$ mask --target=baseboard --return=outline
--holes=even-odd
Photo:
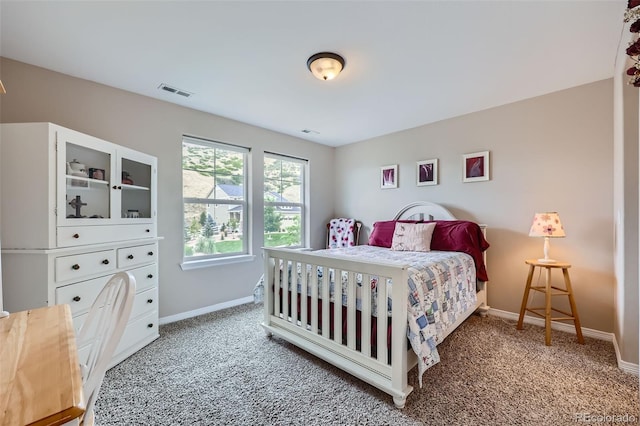
[[[639,375],[639,368],[638,364],[629,363],[621,359],[618,345],[614,334],[588,328],[582,327],[582,332],[583,336],[589,337],[601,340],[612,342],[616,353],[618,368],[630,374]],[[491,315],[515,321],[519,320],[519,314],[492,308],[490,308],[488,313]],[[551,327],[552,329],[573,334],[576,334],[575,328],[574,324],[556,322],[552,322]],[[525,315],[524,320],[525,323],[532,324],[537,326],[544,327],[544,319]]]
[[[161,317],[159,320],[160,325],[166,324],[186,319],[205,314],[240,305],[252,302],[254,301],[253,295],[242,298],[233,300],[189,311],[165,317]]]
[[[603,340],[613,342],[613,335],[614,334],[588,328],[582,327],[582,332],[583,336],[594,338],[599,340]],[[488,315],[492,315],[516,321],[519,319],[519,314],[507,311],[491,308]],[[576,334],[575,326],[571,323],[554,322],[550,325],[552,329],[569,333]],[[524,320],[525,323],[536,325],[541,327],[545,327],[544,319],[525,315]]]
[[[639,365],[628,362],[621,359],[620,350],[614,333],[613,338],[613,343],[616,355],[617,362],[620,369],[628,373],[633,374],[637,376],[639,375]]]

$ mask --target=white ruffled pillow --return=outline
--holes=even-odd
[[[392,241],[391,250],[402,251],[417,251],[426,252],[430,251],[431,241],[434,229],[435,229],[436,223],[410,223],[396,222],[395,228]]]

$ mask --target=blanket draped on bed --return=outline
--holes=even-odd
[[[420,387],[424,371],[439,362],[440,358],[436,347],[446,336],[447,329],[476,304],[476,272],[475,263],[472,256],[464,253],[440,251],[423,252],[393,251],[384,248],[372,246],[358,246],[350,248],[322,250],[328,253],[360,260],[393,262],[402,265],[409,265],[408,272],[408,318],[407,337],[418,359]],[[371,304],[373,313],[377,308],[377,279],[372,276],[372,300]],[[346,305],[347,298],[346,285],[343,285],[342,303]],[[360,299],[362,283],[358,279],[357,299]],[[391,299],[387,301],[390,316]],[[387,286],[393,285],[389,280]],[[346,278],[343,274],[343,284]],[[361,306],[359,300],[356,305]]]
[[[355,245],[355,235],[354,231],[355,225],[355,219],[349,218],[337,218],[331,220],[329,224],[329,248],[351,247]]]

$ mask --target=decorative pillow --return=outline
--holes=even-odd
[[[460,220],[454,220],[450,221],[434,221],[437,225],[432,236],[431,249],[437,251],[457,251],[469,254],[473,257],[476,265],[477,278],[482,281],[488,281],[487,271],[483,259],[483,251],[489,248],[489,244],[486,240],[479,225],[473,222]]]
[[[404,251],[414,251],[427,252],[431,250],[431,240],[436,224],[434,223],[407,223],[397,222],[395,225],[395,229],[393,234],[391,250]]]
[[[392,244],[393,234],[395,230],[395,226],[397,222],[406,223],[417,223],[420,221],[402,220],[399,221],[395,220],[390,220],[388,221],[378,221],[373,224],[373,229],[369,238],[369,245],[381,247],[390,248]]]

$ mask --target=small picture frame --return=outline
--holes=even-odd
[[[105,171],[104,169],[94,168],[89,168],[89,178],[95,179],[98,180],[105,180]]]
[[[438,159],[431,159],[429,160],[418,161],[416,164],[416,186],[423,186],[438,185]]]
[[[490,164],[489,155],[489,151],[483,151],[479,152],[464,154],[462,163],[463,173],[463,182],[467,183],[472,182],[485,181],[489,180]]]
[[[380,188],[385,189],[397,188],[398,171],[398,167],[396,163],[396,165],[392,165],[382,166],[380,169]]]

